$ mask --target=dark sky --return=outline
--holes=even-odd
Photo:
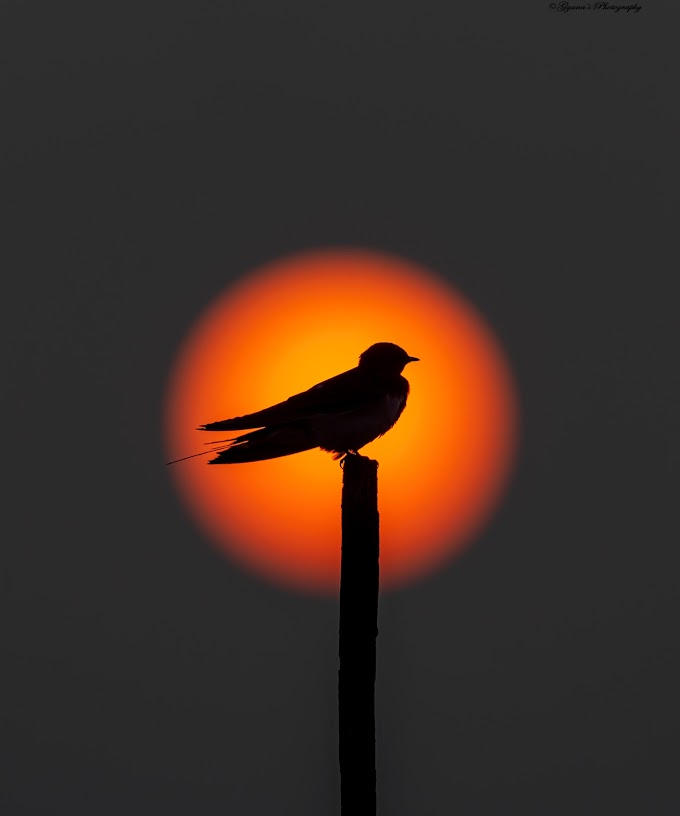
[[[239,274],[284,252],[332,244],[362,246],[401,254],[444,274],[487,316],[508,351],[521,392],[523,436],[516,476],[501,511],[464,558],[414,587],[381,598],[377,691],[379,812],[393,816],[553,816],[680,813],[678,529],[679,395],[677,355],[678,191],[677,13],[670,2],[641,3],[641,12],[552,11],[545,2],[334,4],[297,0],[38,2],[4,3],[0,15],[3,92],[3,430],[4,510],[2,648],[2,813],[11,816],[338,814],[337,725],[337,602],[291,595],[244,574],[214,551],[180,507],[162,463],[160,404],[171,361],[185,331],[209,301]]]

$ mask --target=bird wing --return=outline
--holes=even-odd
[[[380,396],[380,388],[372,378],[368,378],[356,367],[320,383],[305,391],[295,395],[280,403],[257,412],[242,416],[201,425],[200,430],[216,431],[229,430],[240,430],[280,425],[322,414],[349,412]]]

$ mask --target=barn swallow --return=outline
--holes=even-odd
[[[418,360],[393,343],[381,342],[373,345],[360,355],[358,366],[322,382],[280,403],[251,414],[209,423],[198,428],[204,431],[232,431],[256,429],[222,442],[227,443],[220,447],[218,442],[209,453],[218,453],[208,464],[224,464],[260,461],[289,455],[318,447],[333,454],[334,459],[357,453],[359,449],[385,433],[394,426],[405,407],[409,391],[409,382],[400,374],[407,364]]]

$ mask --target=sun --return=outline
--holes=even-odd
[[[197,320],[181,344],[171,370],[164,405],[164,431],[168,461],[198,452],[221,436],[196,430],[200,424],[260,410],[358,364],[358,355],[375,342],[392,341],[420,360],[403,371],[412,386],[406,409],[393,429],[360,451],[379,461],[380,560],[382,589],[398,588],[436,569],[470,545],[499,502],[507,485],[517,447],[518,399],[507,359],[494,333],[476,309],[446,281],[415,263],[388,254],[356,249],[327,249],[294,254],[256,269],[223,291]],[[337,594],[340,571],[340,497],[342,472],[330,455],[317,449],[272,461],[208,467],[204,456],[173,464],[168,470],[189,513],[215,547],[246,569],[287,588],[319,595]]]

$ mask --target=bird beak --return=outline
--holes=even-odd
[[[409,363],[410,362],[420,361],[420,358],[409,356],[408,359]]]

